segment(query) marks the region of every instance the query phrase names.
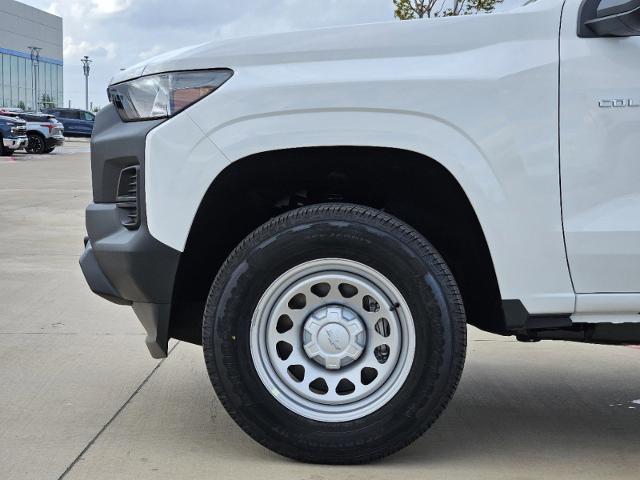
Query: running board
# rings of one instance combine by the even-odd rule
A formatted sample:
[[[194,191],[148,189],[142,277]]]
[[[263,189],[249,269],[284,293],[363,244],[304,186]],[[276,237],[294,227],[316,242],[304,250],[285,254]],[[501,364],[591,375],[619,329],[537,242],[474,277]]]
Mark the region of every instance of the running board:
[[[573,316],[572,321],[572,314],[530,315],[520,300],[503,300],[502,305],[505,318],[506,335],[515,335],[519,341],[528,342],[534,342],[542,340],[561,340],[595,344],[618,345],[631,345],[640,344],[640,322],[608,322],[594,323],[575,321],[582,318],[578,315]]]

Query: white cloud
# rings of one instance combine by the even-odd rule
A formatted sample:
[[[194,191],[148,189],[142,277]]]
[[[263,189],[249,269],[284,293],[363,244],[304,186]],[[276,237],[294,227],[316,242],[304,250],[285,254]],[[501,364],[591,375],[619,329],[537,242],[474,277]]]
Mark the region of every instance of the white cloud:
[[[89,42],[85,40],[79,41],[75,41],[73,37],[69,36],[65,36],[63,46],[65,58],[80,58],[85,55],[88,55],[99,59],[103,58],[108,60],[112,60],[116,58],[117,45],[113,42],[109,43]]]
[[[133,4],[133,0],[38,0],[24,0],[23,2],[37,7],[54,14],[61,16],[67,15],[73,18],[84,18],[88,17],[93,18],[111,14],[126,10]]]
[[[132,0],[91,0],[92,10],[100,14],[109,14],[121,11],[126,9],[130,7],[132,3]]]

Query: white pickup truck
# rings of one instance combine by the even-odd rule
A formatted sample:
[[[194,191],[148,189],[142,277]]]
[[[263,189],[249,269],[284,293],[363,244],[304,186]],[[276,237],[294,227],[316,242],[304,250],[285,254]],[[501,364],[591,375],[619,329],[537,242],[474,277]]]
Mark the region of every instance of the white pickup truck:
[[[166,356],[169,338],[202,344],[210,377],[218,397],[238,424],[257,441],[283,455],[309,462],[358,463],[380,458],[404,447],[429,428],[445,408],[459,381],[465,358],[466,325],[528,341],[551,339],[610,344],[640,343],[640,36],[640,0],[537,0],[505,13],[343,27],[216,42],[168,53],[117,74],[109,88],[110,104],[97,115],[92,142],[93,203],[88,207],[86,248],[80,263],[92,291],[114,302],[132,306],[148,333],[147,344],[154,357]]]

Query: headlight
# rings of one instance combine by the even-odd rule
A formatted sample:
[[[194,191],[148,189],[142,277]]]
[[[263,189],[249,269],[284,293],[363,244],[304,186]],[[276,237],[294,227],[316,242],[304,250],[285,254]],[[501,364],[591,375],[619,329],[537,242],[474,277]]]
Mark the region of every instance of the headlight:
[[[177,72],[166,73],[142,77],[109,87],[108,92],[109,99],[115,106],[122,120],[127,121],[157,119],[170,117],[190,106],[216,90],[228,80],[233,75],[233,71],[226,69],[217,69],[215,70],[208,70]]]

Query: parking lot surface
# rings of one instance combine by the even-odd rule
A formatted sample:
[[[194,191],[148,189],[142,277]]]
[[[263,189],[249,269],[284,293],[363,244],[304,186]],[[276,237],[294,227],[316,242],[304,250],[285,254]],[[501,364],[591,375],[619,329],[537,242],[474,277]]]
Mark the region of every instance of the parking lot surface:
[[[51,155],[0,157],[0,468],[2,479],[217,479],[339,480],[414,479],[639,479],[640,473],[640,349],[547,342],[527,344],[470,330],[467,366],[459,390],[447,411],[430,432],[401,453],[371,465],[352,467],[309,466],[284,459],[257,445],[235,426],[217,401],[208,380],[200,347],[173,341],[170,358],[160,362],[150,358],[144,344],[144,332],[129,308],[115,306],[93,295],[84,282],[78,264],[84,233],[83,209],[91,199],[88,143],[71,142]]]

